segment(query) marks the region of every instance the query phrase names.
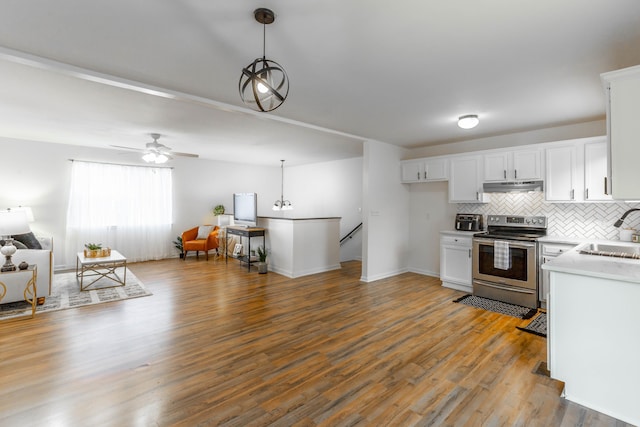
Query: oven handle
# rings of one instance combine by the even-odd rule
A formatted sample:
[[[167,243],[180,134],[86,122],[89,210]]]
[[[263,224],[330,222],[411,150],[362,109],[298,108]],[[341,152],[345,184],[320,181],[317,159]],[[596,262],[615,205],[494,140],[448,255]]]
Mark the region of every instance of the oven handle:
[[[535,242],[522,242],[520,241],[504,240],[509,242],[509,247],[529,249],[537,247]],[[482,244],[493,246],[495,240],[502,240],[500,239],[475,238],[474,237],[473,241]]]
[[[497,285],[497,284],[490,283],[483,281],[475,281],[478,283],[484,286],[502,290],[513,292],[517,292],[525,294],[534,294],[535,290],[524,289],[515,287]]]

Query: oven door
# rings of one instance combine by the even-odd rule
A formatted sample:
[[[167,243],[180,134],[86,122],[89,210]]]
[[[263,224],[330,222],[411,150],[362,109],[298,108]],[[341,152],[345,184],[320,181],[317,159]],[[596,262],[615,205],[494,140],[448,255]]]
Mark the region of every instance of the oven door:
[[[473,255],[472,260],[473,270],[473,279],[537,291],[537,277],[536,242],[521,241],[509,240],[509,262],[510,268],[506,270],[494,267],[494,245],[495,239],[478,237],[473,238]]]

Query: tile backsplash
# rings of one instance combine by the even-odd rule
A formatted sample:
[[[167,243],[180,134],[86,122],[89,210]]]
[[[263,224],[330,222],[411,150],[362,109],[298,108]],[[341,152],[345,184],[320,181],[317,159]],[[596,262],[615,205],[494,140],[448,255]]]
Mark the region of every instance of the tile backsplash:
[[[549,203],[544,201],[544,192],[534,193],[491,193],[491,203],[483,204],[458,204],[457,212],[462,213],[477,213],[485,215],[495,214],[512,215],[546,216],[548,220],[548,235],[571,237],[601,239],[617,240],[619,230],[612,225],[630,208],[640,208],[640,203],[609,202],[593,203]],[[632,228],[640,231],[640,212],[633,212],[627,218],[621,228]]]

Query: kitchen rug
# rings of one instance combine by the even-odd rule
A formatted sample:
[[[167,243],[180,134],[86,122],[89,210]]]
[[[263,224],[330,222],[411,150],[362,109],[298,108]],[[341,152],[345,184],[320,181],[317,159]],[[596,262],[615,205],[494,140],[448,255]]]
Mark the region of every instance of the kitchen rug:
[[[547,335],[547,316],[545,312],[540,312],[540,314],[531,321],[527,326],[523,327],[516,327],[517,329],[537,335],[544,337],[548,336]]]
[[[463,304],[479,308],[498,313],[520,318],[525,319],[530,319],[537,313],[537,309],[533,309],[526,307],[493,300],[468,294],[453,301],[454,302]]]

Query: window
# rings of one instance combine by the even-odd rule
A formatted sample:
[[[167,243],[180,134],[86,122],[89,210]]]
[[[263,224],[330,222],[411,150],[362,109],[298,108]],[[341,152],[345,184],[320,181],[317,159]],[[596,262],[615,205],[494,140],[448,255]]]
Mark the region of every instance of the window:
[[[166,168],[133,166],[73,161],[72,166],[69,201],[67,213],[66,246],[67,263],[71,264],[75,261],[76,253],[82,251],[86,243],[101,243],[103,247],[109,247],[117,250],[131,261],[140,261],[165,258],[171,255],[172,193],[172,169]]]

